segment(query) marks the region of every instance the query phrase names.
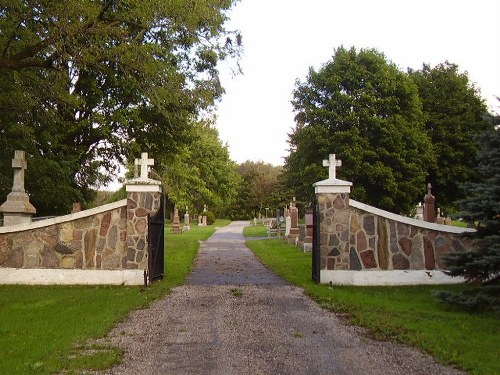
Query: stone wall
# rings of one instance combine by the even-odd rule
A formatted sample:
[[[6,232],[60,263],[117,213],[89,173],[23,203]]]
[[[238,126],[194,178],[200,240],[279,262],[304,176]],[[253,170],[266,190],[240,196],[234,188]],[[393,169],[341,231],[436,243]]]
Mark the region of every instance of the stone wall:
[[[148,266],[148,246],[147,242],[148,226],[148,214],[156,212],[159,207],[161,192],[133,192],[128,194],[128,199],[92,209],[29,224],[4,227],[0,227],[0,268],[31,269],[74,269],[97,270],[146,270]]]
[[[90,210],[33,223],[28,225],[6,227],[0,228],[0,267],[34,269],[39,268],[84,269],[122,269],[127,268],[126,234],[127,226],[127,201],[123,200],[115,204],[104,206],[99,209]]]
[[[397,215],[365,205],[350,199],[348,193],[328,193],[318,195],[320,214],[320,238],[321,270],[348,270],[352,271],[371,270],[387,271],[394,270],[441,270],[445,269],[443,258],[446,253],[473,247],[470,240],[463,238],[460,233],[468,230],[464,228],[458,228],[420,221]]]

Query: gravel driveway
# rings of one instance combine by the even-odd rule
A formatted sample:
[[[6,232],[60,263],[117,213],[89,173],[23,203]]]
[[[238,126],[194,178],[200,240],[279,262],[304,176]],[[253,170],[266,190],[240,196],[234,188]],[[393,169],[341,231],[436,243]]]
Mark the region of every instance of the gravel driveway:
[[[154,303],[147,309],[134,312],[111,332],[108,339],[125,350],[124,362],[105,373],[112,374],[357,374],[462,374],[462,372],[436,364],[430,357],[403,345],[370,340],[358,327],[347,326],[332,313],[322,309],[305,295],[301,289],[289,285],[266,269],[245,246],[245,241],[241,234],[246,222],[233,222],[229,226],[221,228],[200,247],[196,267],[185,285],[175,288],[170,295]]]

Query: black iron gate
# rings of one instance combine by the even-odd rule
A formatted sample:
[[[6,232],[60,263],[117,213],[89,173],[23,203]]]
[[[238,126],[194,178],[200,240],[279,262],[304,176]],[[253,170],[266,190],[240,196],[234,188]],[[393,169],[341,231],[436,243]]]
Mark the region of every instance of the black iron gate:
[[[164,196],[162,195],[160,199],[160,206],[156,214],[152,215],[148,215],[148,233],[149,267],[148,274],[150,283],[154,281],[162,279],[164,274],[164,227],[165,215]]]
[[[319,283],[320,281],[320,263],[321,259],[320,254],[320,218],[319,205],[317,201],[316,196],[313,200],[313,237],[312,260],[312,278],[314,282]]]

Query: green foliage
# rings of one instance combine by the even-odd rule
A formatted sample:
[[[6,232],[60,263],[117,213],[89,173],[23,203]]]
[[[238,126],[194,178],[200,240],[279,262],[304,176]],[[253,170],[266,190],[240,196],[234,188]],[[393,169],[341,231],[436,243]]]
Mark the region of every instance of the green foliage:
[[[162,153],[158,155],[163,182],[165,191],[170,201],[179,207],[190,206],[200,212],[206,203],[215,211],[219,210],[230,205],[235,197],[238,184],[238,177],[235,171],[235,164],[231,161],[227,147],[220,141],[218,131],[210,123],[201,121],[193,124],[190,130],[190,141],[175,153]]]
[[[230,210],[230,217],[233,219],[248,219],[256,217],[263,213],[266,207],[271,209],[284,206],[286,201],[283,202],[283,189],[279,184],[278,179],[283,168],[262,162],[257,162],[247,161],[237,166],[236,170],[239,176],[239,184],[236,198]]]
[[[10,161],[15,149],[25,150],[29,157],[27,189],[40,214],[68,213],[72,202],[80,201],[84,204],[92,200],[92,190],[109,181],[117,170],[118,165],[146,150],[152,155],[174,153],[189,141],[189,128],[194,118],[213,110],[214,103],[223,93],[218,77],[217,62],[239,54],[241,37],[225,30],[224,25],[233,0],[202,0],[194,2],[153,0],[148,2],[132,0],[126,2],[81,0],[43,2],[32,0],[1,0],[0,5],[0,88],[0,175],[11,176]],[[11,190],[11,177],[1,177],[0,182],[0,200]],[[55,185],[59,194],[47,195]]]
[[[476,138],[478,133],[492,127],[485,118],[487,110],[484,101],[481,97],[479,91],[469,80],[467,73],[460,73],[457,65],[446,62],[432,68],[425,63],[421,70],[408,72],[417,85],[425,119],[425,129],[432,142],[432,147],[436,157],[436,162],[428,166],[428,174],[427,181],[432,183],[433,193],[437,198],[438,205],[447,210],[456,210],[456,201],[464,197],[461,183],[473,181],[477,176],[475,161],[473,157],[478,150]]]
[[[287,244],[279,240],[263,240],[261,241],[248,241],[247,245],[263,262],[268,267],[280,276],[295,285],[304,288],[306,293],[323,307],[341,315],[347,319],[349,323],[367,328],[372,336],[377,339],[403,342],[416,347],[432,355],[443,364],[458,366],[473,374],[495,374],[500,372],[498,318],[490,314],[474,315],[459,311],[447,310],[433,298],[432,293],[435,286],[377,287],[333,286],[315,284],[311,278],[311,254],[299,251],[296,246]],[[470,288],[466,285],[440,286],[448,291],[465,291]]]
[[[459,202],[462,209],[461,215],[471,223],[476,223],[477,232],[469,236],[476,241],[477,251],[464,251],[451,253],[445,257],[447,268],[452,276],[464,276],[469,282],[482,283],[482,286],[467,294],[462,294],[439,293],[438,297],[444,301],[470,310],[481,311],[489,309],[500,311],[500,244],[500,129],[482,132],[478,138],[479,148],[477,155],[478,167],[478,181],[464,184],[464,189],[467,197]]]
[[[213,212],[209,211],[206,211],[202,213],[202,215],[207,217],[207,225],[213,225],[215,223],[216,219],[215,214]]]
[[[322,159],[326,159],[329,153],[336,153],[344,163],[338,174],[342,178],[353,182],[352,197],[372,205],[395,212],[409,212],[418,200],[425,185],[426,167],[434,161],[430,142],[423,129],[423,118],[416,86],[410,78],[376,50],[357,50],[341,48],[337,49],[332,59],[317,71],[311,68],[305,82],[296,82],[293,104],[296,112],[297,126],[289,136],[291,151],[284,168],[284,181],[287,187],[294,190],[299,200],[309,201],[313,193],[312,184],[327,177],[327,169],[321,166]]]

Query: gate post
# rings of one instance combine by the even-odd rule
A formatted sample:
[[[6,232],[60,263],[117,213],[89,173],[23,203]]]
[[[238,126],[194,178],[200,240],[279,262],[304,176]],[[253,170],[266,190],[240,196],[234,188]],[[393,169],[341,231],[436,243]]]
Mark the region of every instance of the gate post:
[[[143,269],[149,273],[149,260],[148,215],[156,213],[161,208],[162,192],[161,182],[148,178],[148,165],[154,165],[153,159],[148,159],[147,153],[142,153],[141,159],[136,159],[136,165],[141,166],[141,172],[140,176],[126,182],[127,202],[127,236],[126,240],[127,252],[126,263],[122,266],[128,269]]]
[[[317,216],[318,223],[314,223],[317,227],[314,232],[313,262],[319,262],[319,264],[313,264],[313,269],[319,270],[319,275],[312,276],[321,283],[327,283],[331,278],[330,272],[337,269],[349,269],[349,252],[350,230],[349,198],[352,182],[337,179],[335,168],[341,166],[341,161],[335,159],[335,154],[331,154],[328,160],[323,160],[323,165],[329,167],[329,178],[318,182],[314,183],[315,192]]]

